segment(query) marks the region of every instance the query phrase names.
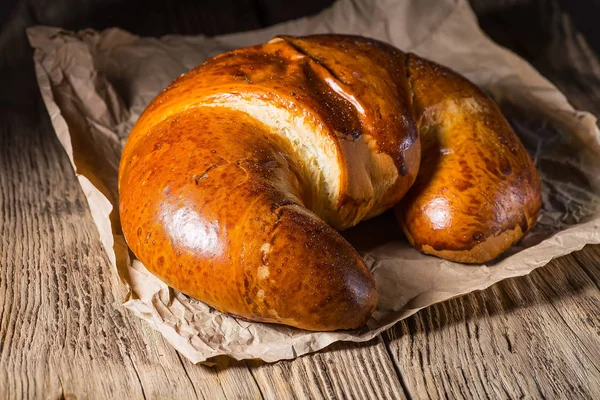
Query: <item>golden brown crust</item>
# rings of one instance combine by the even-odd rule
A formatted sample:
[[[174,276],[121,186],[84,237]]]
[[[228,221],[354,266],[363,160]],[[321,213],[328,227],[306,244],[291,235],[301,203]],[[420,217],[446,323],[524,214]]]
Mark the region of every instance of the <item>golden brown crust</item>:
[[[217,56],[177,79],[148,106],[134,127],[123,152],[119,173],[120,214],[124,235],[133,252],[149,270],[171,286],[229,314],[256,321],[281,323],[311,330],[333,330],[359,327],[367,321],[378,302],[375,282],[358,253],[332,228],[344,229],[389,209],[403,197],[418,175],[422,145],[426,149],[419,181],[396,212],[410,241],[423,252],[465,262],[487,260],[515,242],[531,227],[539,210],[539,180],[527,155],[494,103],[468,82],[450,71],[376,41],[353,36],[323,35],[301,38],[279,37],[264,45],[240,49]],[[443,200],[452,218],[436,219],[435,211]],[[455,156],[439,152],[441,148],[455,151]]]
[[[531,159],[494,102],[469,81],[450,70],[413,55],[409,55],[409,74],[414,100],[414,111],[418,121],[423,152],[421,170],[413,187],[396,208],[396,213],[410,243],[422,252],[455,261],[470,263],[482,263],[495,258],[519,240],[529,231],[536,220],[541,207],[541,190],[539,178]]]

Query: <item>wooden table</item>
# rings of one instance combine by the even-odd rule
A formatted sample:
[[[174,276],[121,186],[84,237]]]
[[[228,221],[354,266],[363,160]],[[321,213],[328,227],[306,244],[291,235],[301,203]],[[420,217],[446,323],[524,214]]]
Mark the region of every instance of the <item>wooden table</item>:
[[[472,398],[600,398],[600,246],[587,246],[581,251],[561,258],[523,278],[507,280],[485,290],[434,306],[422,311],[365,344],[336,344],[322,352],[268,365],[257,361],[238,362],[222,357],[214,368],[194,365],[180,356],[161,336],[121,306],[124,293],[105,256],[85,201],[66,157],[54,135],[35,82],[30,50],[25,40],[23,27],[37,23],[50,24],[71,28],[120,26],[140,34],[155,35],[166,33],[214,33],[253,28],[320,10],[327,2],[305,0],[295,3],[261,0],[247,1],[219,0],[202,2],[58,0],[49,8],[44,2],[11,0],[4,7],[13,12],[0,14],[0,77],[0,326],[0,398],[295,398],[425,398],[463,397]],[[576,107],[600,115],[600,72],[598,31],[590,19],[600,14],[598,1],[579,6],[570,1],[471,1],[486,31],[496,40],[520,53],[563,90]]]

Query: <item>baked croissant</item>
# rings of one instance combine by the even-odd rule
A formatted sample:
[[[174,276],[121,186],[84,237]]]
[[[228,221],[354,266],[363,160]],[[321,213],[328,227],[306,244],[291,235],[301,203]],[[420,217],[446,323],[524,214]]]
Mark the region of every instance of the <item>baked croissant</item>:
[[[377,41],[355,36],[321,35],[300,38],[281,36],[265,44],[223,53],[178,78],[152,101],[134,126],[123,152],[119,175],[120,211],[123,230],[130,248],[152,273],[173,287],[225,313],[249,320],[278,323],[319,331],[355,328],[365,324],[377,305],[376,283],[356,250],[337,232],[377,215],[399,203],[397,214],[410,242],[424,252],[468,262],[484,262],[500,254],[532,227],[540,207],[540,184],[533,163],[495,105],[472,84],[451,71]],[[405,196],[417,178],[420,163],[425,174],[419,174],[418,185]]]

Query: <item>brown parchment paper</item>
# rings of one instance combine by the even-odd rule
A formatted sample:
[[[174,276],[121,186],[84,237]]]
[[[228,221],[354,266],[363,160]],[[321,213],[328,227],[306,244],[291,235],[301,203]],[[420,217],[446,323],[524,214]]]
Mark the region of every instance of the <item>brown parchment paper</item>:
[[[179,351],[193,362],[201,362],[218,355],[226,354],[237,359],[258,358],[269,362],[291,358],[321,349],[335,341],[366,341],[402,319],[425,307],[471,291],[483,289],[503,279],[527,274],[558,256],[580,249],[587,243],[600,243],[600,135],[594,116],[573,109],[561,93],[522,59],[491,42],[479,29],[475,17],[466,0],[342,0],[320,14],[257,31],[213,38],[170,36],[159,38],[141,38],[118,29],[109,29],[102,32],[87,30],[75,33],[49,27],[33,27],[28,30],[29,41],[35,49],[35,66],[40,89],[57,135],[75,169],[107,253],[128,292],[124,305],[159,331]],[[378,309],[366,326],[358,330],[322,333],[304,331],[290,327],[241,321],[223,314],[170,288],[148,272],[138,260],[130,260],[120,228],[117,209],[117,175],[120,152],[131,127],[150,100],[173,79],[211,56],[238,47],[264,42],[277,34],[301,35],[328,32],[358,34],[375,38],[449,66],[478,84],[496,99],[533,157],[543,180],[543,212],[535,228],[520,244],[491,264],[479,266],[467,266],[423,255],[408,246],[389,212],[344,233],[361,253],[376,279],[380,293]]]

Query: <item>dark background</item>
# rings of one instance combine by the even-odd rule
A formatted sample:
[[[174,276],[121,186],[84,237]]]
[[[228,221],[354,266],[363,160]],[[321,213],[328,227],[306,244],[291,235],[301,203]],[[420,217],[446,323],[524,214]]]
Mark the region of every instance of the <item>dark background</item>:
[[[0,81],[2,85],[0,92],[0,119],[8,112],[26,112],[41,104],[33,72],[32,54],[25,37],[25,27],[37,24],[59,26],[71,30],[90,28],[100,29],[117,26],[137,34],[158,36],[170,33],[215,35],[258,28],[295,18],[316,13],[332,4],[334,0],[309,0],[293,1],[271,0],[207,0],[201,1],[179,0],[1,0],[0,5]],[[571,34],[567,29],[577,25],[578,33],[584,37],[591,50],[598,55],[600,51],[600,32],[596,23],[600,15],[600,0],[470,0],[483,28],[494,40],[516,52],[528,60],[541,72],[555,82],[573,79],[569,86],[585,88],[587,79],[597,79],[597,76],[580,76],[581,72],[574,70],[572,65],[561,65],[560,55],[570,49],[557,49],[558,37]],[[566,21],[555,21],[558,17]]]

